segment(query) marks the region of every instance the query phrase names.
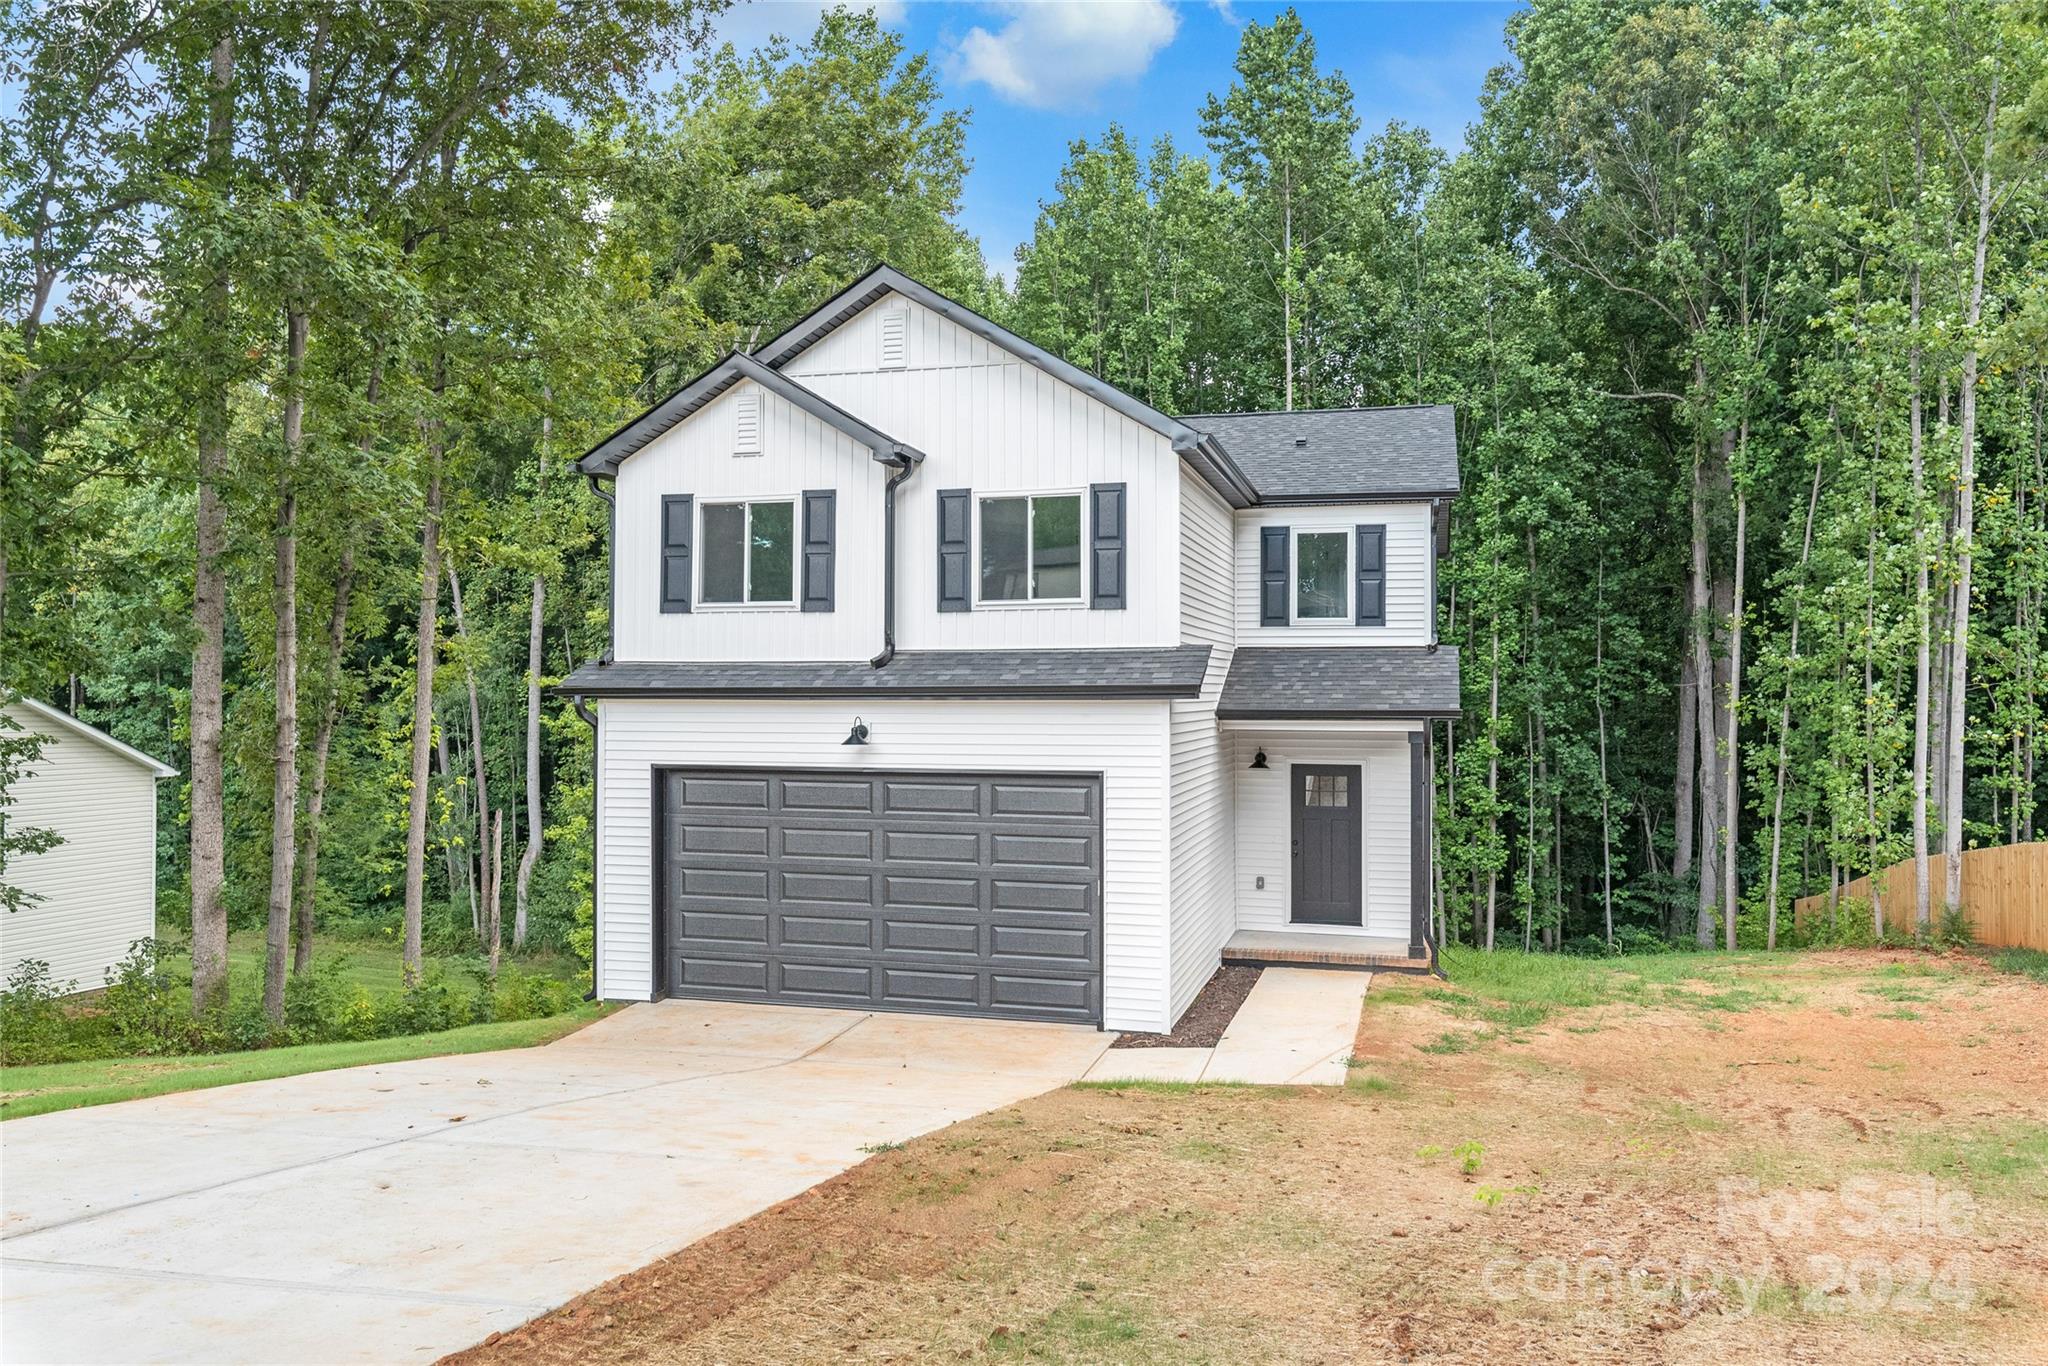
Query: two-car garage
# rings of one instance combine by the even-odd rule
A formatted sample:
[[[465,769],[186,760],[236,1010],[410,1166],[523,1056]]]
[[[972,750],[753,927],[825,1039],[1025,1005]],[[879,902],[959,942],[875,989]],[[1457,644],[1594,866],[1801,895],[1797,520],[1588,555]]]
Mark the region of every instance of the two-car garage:
[[[1102,782],[1097,775],[725,769],[664,769],[656,773],[657,953],[668,995],[1089,1023],[1102,1021]]]

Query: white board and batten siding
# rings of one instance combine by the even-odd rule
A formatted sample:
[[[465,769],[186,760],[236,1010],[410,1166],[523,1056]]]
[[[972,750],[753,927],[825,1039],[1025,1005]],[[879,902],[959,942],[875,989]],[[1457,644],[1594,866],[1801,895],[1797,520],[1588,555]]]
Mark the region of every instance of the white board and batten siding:
[[[1178,1019],[1219,964],[1221,947],[1236,927],[1232,898],[1234,791],[1229,761],[1230,741],[1219,729],[1214,712],[1231,661],[1235,630],[1232,614],[1233,512],[1195,474],[1182,470],[1179,506],[1182,550],[1180,587],[1183,640],[1213,647],[1200,697],[1171,701],[1171,893],[1169,919],[1171,1017]]]
[[[756,384],[742,382],[620,464],[616,480],[616,655],[625,660],[742,660],[843,661],[869,658],[882,648],[880,495],[889,473],[867,447]],[[796,533],[801,536],[803,491],[836,490],[835,603],[832,612],[800,612],[796,606],[721,606],[702,602],[701,583],[705,554],[700,535],[693,537],[692,610],[685,614],[661,611],[662,497],[688,493],[699,528],[706,503],[768,499],[794,501]]]
[[[926,455],[925,463],[899,493],[897,640],[904,650],[945,650],[1169,646],[1182,641],[1179,595],[1180,461],[1168,440],[1013,354],[913,302],[890,294],[788,361],[783,369],[792,379]],[[938,490],[965,488],[982,495],[1084,491],[1095,482],[1126,485],[1126,606],[1121,610],[1092,610],[1086,605],[975,604],[972,611],[939,613],[935,588]],[[902,328],[900,366],[884,350],[885,318]]]
[[[1095,700],[1085,707],[1061,702],[893,699],[878,698],[707,701],[606,699],[599,704],[599,992],[609,1000],[645,1000],[653,992],[653,770],[674,766],[924,771],[998,770],[1101,775],[1103,793],[1103,1025],[1111,1030],[1163,1030],[1169,1026],[1166,899],[1169,882],[1169,705],[1155,700]],[[856,713],[872,727],[869,744],[856,748],[841,744]]]
[[[47,962],[54,986],[89,991],[104,988],[108,970],[125,958],[132,943],[155,934],[156,782],[175,771],[49,708],[18,702],[6,710],[22,728],[45,736],[43,752],[14,786],[10,823],[55,830],[64,842],[46,851],[11,858],[3,875],[8,883],[41,898],[12,913],[0,913],[0,980],[11,974],[24,959]]]
[[[1236,613],[1239,645],[1246,647],[1362,645],[1416,646],[1430,644],[1433,612],[1431,566],[1433,548],[1431,507],[1425,502],[1405,503],[1359,503],[1263,507],[1239,513],[1236,522]],[[1294,533],[1342,531],[1355,556],[1354,527],[1377,524],[1386,526],[1386,625],[1360,628],[1353,620],[1300,621],[1285,627],[1261,627],[1259,611],[1261,532],[1267,526],[1288,526]]]
[[[1410,732],[1420,727],[1410,723],[1355,724],[1343,727],[1258,730],[1248,728],[1232,732],[1236,795],[1236,884],[1237,928],[1248,930],[1288,929],[1291,916],[1291,764],[1355,764],[1361,767],[1363,932],[1369,936],[1408,941],[1410,933]],[[1267,752],[1268,769],[1249,768],[1260,748]]]

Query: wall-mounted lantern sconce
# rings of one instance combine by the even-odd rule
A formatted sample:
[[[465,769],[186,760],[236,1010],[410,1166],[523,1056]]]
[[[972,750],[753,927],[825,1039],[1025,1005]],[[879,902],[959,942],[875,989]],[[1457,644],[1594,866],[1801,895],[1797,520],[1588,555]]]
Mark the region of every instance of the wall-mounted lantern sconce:
[[[1256,753],[1254,759],[1249,767],[1254,770],[1268,770],[1270,766],[1265,751],[1261,747]]]
[[[846,745],[867,745],[870,733],[870,728],[861,718],[856,717],[847,737],[841,744]]]

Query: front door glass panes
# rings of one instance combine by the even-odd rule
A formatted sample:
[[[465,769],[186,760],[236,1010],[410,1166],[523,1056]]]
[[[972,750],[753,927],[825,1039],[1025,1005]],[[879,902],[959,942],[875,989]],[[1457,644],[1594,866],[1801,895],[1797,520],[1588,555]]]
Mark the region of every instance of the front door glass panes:
[[[1303,777],[1304,788],[1303,805],[1311,807],[1344,807],[1349,805],[1348,775],[1310,774]]]

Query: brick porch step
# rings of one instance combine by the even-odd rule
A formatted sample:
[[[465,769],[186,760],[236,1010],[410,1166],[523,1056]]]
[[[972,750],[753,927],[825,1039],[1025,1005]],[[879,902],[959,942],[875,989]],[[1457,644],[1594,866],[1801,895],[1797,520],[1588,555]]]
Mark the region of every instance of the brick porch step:
[[[1357,935],[1295,931],[1239,931],[1228,940],[1222,950],[1223,963],[1327,968],[1368,971],[1428,971],[1428,959],[1410,957],[1405,941]]]

